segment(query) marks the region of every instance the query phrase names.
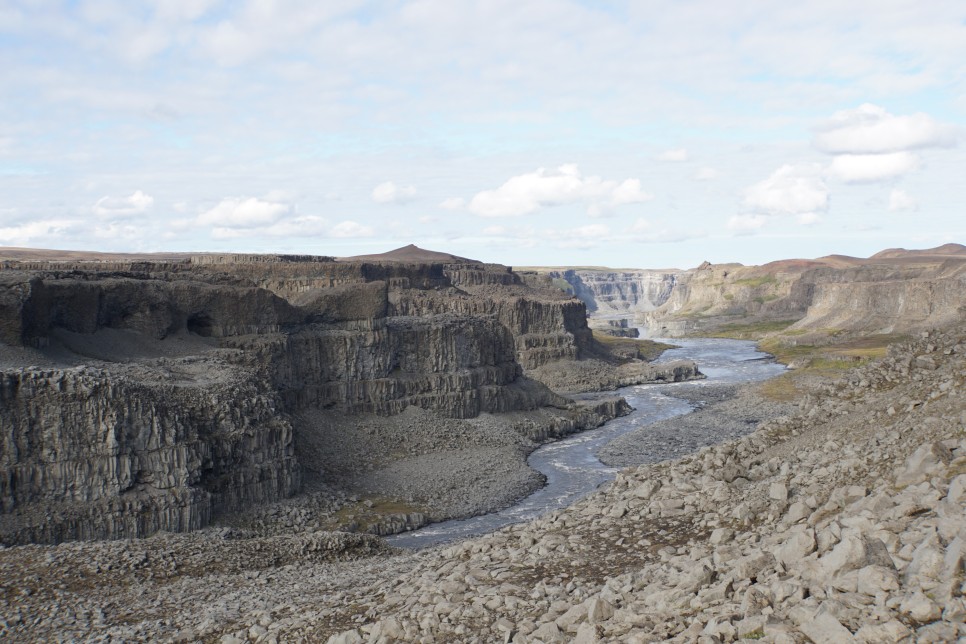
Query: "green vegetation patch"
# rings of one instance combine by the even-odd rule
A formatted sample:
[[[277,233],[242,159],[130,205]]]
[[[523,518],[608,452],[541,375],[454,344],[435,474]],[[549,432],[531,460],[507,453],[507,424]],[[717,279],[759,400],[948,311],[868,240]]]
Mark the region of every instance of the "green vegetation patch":
[[[793,401],[802,394],[796,383],[801,379],[814,376],[834,377],[844,371],[885,356],[888,345],[904,340],[906,336],[894,334],[871,335],[860,338],[833,340],[838,333],[830,333],[828,344],[797,343],[788,338],[792,335],[801,335],[791,333],[766,338],[759,342],[759,348],[775,356],[779,362],[796,365],[796,369],[762,384],[761,389],[763,395],[772,399],[782,401]]]
[[[766,275],[761,277],[737,279],[732,283],[735,285],[745,286],[751,288],[756,288],[768,284],[775,284],[779,280],[773,275]]]
[[[552,285],[562,291],[572,295],[575,293],[573,286],[566,280],[562,278],[553,278],[551,281]]]
[[[771,333],[780,332],[796,322],[798,320],[778,320],[776,321],[762,321],[747,323],[731,323],[723,325],[717,329],[706,334],[706,337],[710,337],[752,340],[758,340]]]

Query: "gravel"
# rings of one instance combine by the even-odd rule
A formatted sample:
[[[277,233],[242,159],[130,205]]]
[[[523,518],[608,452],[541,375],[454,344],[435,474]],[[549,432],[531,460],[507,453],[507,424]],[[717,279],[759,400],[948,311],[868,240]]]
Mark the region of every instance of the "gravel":
[[[675,386],[673,395],[688,401],[697,407],[694,412],[650,424],[623,435],[603,447],[597,454],[598,458],[607,465],[622,467],[658,462],[681,457],[707,446],[713,445],[751,433],[764,421],[791,413],[794,405],[770,401],[759,394],[757,385],[698,385],[684,384]]]

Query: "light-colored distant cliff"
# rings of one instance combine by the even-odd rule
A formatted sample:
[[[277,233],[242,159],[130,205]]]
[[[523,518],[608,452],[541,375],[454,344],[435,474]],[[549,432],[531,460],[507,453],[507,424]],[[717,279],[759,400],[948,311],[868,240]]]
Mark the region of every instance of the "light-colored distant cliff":
[[[631,270],[617,271],[586,269],[567,269],[565,270],[551,270],[547,273],[553,279],[566,281],[571,287],[573,293],[587,305],[588,311],[602,317],[654,310],[666,302],[684,271],[664,270]]]
[[[583,301],[596,317],[630,317],[646,328],[647,335],[668,337],[714,333],[729,327],[784,323],[797,332],[820,331],[876,333],[903,333],[931,327],[944,326],[963,317],[966,298],[966,246],[947,244],[937,248],[921,250],[889,249],[866,259],[834,255],[813,260],[783,260],[760,266],[705,263],[689,271],[615,270],[601,268],[543,269],[559,286],[567,288]]]
[[[966,312],[966,247],[947,245],[938,249],[918,251],[891,251],[865,259],[833,256],[816,260],[787,260],[759,266],[723,265],[704,265],[681,276],[668,300],[655,310],[643,313],[638,319],[652,334],[673,336],[714,332],[728,325],[737,326],[783,321],[793,323],[788,330],[796,332],[906,333],[929,328],[946,326],[962,318]]]

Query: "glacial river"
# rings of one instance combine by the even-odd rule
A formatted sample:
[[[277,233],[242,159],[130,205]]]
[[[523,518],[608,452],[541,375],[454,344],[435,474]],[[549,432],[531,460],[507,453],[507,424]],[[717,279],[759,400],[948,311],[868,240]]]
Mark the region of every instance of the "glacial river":
[[[637,385],[599,394],[601,398],[618,394],[625,397],[634,410],[631,414],[610,421],[598,429],[580,433],[540,447],[531,454],[528,460],[529,465],[546,476],[547,481],[545,486],[512,506],[500,511],[467,519],[441,522],[387,538],[396,547],[419,548],[491,532],[507,525],[532,519],[551,511],[568,506],[594,490],[602,483],[614,478],[619,469],[604,464],[595,456],[598,450],[616,437],[650,423],[688,413],[695,408],[689,403],[673,394],[682,387],[699,387],[711,384],[735,384],[761,381],[780,374],[785,368],[757,350],[753,341],[696,338],[659,340],[681,347],[666,351],[657,362],[665,362],[682,359],[693,359],[707,378],[701,381],[656,385]]]

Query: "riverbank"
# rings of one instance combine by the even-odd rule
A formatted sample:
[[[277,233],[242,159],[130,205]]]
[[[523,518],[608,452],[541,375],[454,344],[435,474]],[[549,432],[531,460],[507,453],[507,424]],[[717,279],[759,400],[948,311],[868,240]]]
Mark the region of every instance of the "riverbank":
[[[688,384],[676,385],[672,395],[687,401],[696,407],[695,411],[652,423],[616,438],[597,452],[598,458],[608,466],[627,467],[679,458],[709,446],[742,437],[752,432],[763,422],[794,412],[796,405],[789,402],[776,402],[761,394],[761,384]]]

